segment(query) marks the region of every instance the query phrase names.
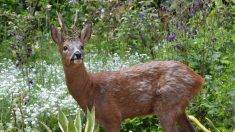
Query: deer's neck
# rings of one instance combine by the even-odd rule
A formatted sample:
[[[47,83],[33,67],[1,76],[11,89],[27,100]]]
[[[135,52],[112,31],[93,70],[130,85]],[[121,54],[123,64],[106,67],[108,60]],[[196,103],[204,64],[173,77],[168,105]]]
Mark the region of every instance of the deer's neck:
[[[90,76],[86,70],[84,64],[82,64],[76,67],[70,67],[64,66],[64,70],[65,74],[66,83],[68,87],[70,93],[73,97],[78,103],[83,110],[86,111],[87,108],[92,106],[94,102],[93,103],[94,99],[95,86]]]

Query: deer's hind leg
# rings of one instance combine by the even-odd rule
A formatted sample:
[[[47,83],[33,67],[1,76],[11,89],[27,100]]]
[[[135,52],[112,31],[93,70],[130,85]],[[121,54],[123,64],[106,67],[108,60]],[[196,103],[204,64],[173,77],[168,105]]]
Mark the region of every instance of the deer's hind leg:
[[[105,124],[104,127],[105,131],[108,132],[120,132],[120,124],[115,124],[111,122],[109,124]]]
[[[179,115],[184,111],[184,107],[181,107],[181,102],[182,98],[178,95],[178,91],[177,91],[169,85],[165,85],[156,91],[156,94],[154,108],[154,113],[159,117],[161,126],[162,126],[164,132],[178,132],[177,123]]]
[[[178,132],[177,123],[179,115],[180,112],[181,114],[181,108],[176,105],[170,106],[169,104],[165,103],[157,102],[154,108],[154,113],[159,117],[160,123],[162,127],[164,132]]]
[[[188,119],[186,114],[184,111],[180,116],[179,114],[178,121],[178,125],[182,128],[180,129],[184,132],[195,132],[195,129],[194,128]]]
[[[163,114],[159,114],[161,115],[157,114],[160,116],[158,116],[160,120],[160,123],[162,127],[164,132],[178,132],[178,129],[176,125],[176,119],[175,115],[174,115],[171,113],[165,113]]]

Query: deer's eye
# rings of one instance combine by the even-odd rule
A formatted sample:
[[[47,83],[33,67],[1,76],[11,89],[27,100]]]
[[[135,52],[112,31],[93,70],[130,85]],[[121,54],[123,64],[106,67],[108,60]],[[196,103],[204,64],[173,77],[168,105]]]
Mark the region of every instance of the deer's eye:
[[[81,46],[82,51],[84,48],[84,46]]]
[[[68,49],[67,45],[66,47],[65,45],[63,48],[64,51],[67,51]]]

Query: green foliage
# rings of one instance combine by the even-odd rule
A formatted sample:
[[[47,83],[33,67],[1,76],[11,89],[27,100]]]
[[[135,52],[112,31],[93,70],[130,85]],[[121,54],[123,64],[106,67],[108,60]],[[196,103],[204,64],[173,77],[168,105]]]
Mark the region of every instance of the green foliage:
[[[202,125],[197,119],[198,118],[193,117],[195,116],[190,115],[188,116],[190,120],[192,120],[196,125],[197,123],[198,128],[199,126],[203,132],[212,132],[206,128],[204,128],[206,127]]]
[[[208,118],[205,119],[209,122],[209,123],[212,128],[217,132],[220,132],[219,129],[217,129],[212,121]]]
[[[40,122],[47,131],[48,132],[52,132],[52,131],[47,125],[42,122]]]
[[[158,119],[157,120],[156,116],[146,116],[148,117],[135,118],[131,119],[127,119],[127,120],[123,122],[121,130],[125,132],[131,131],[130,130],[134,132],[135,131],[151,132],[158,131],[162,131],[162,128],[160,127],[160,123]]]
[[[68,130],[68,126],[69,122],[67,118],[64,113],[60,110],[58,116],[58,121],[60,128],[63,132],[67,132]]]
[[[95,107],[93,107],[91,111],[88,109],[87,110],[87,121],[85,129],[85,132],[93,132],[95,129]]]
[[[77,132],[82,132],[82,129],[81,118],[80,114],[77,114],[74,122],[74,126],[76,126],[77,130]]]
[[[215,131],[232,131],[234,120],[235,107],[234,103],[235,91],[235,68],[235,37],[233,20],[234,4],[233,0],[191,1],[172,0],[160,1],[119,1],[115,0],[109,1],[75,1],[75,3],[71,3],[67,0],[51,1],[46,0],[42,1],[36,0],[21,0],[19,1],[10,0],[6,1],[0,1],[0,74],[0,78],[1,82],[5,82],[6,78],[12,81],[0,84],[0,90],[4,89],[0,95],[0,130],[9,131],[22,130],[22,131],[35,129],[42,130],[32,119],[27,118],[31,116],[48,125],[53,131],[57,131],[61,128],[66,128],[75,129],[75,126],[81,126],[82,118],[76,117],[75,121],[68,120],[60,123],[60,128],[58,127],[56,118],[54,112],[57,106],[53,105],[53,111],[44,106],[44,111],[34,112],[33,105],[47,106],[48,102],[40,101],[43,96],[38,95],[39,91],[43,91],[45,89],[55,95],[59,91],[53,92],[53,89],[61,89],[66,88],[63,81],[63,73],[57,69],[63,69],[59,67],[52,68],[60,63],[60,56],[55,45],[52,41],[50,35],[50,25],[54,25],[58,26],[56,11],[60,12],[64,18],[68,27],[72,26],[74,13],[78,10],[78,26],[80,30],[86,21],[93,22],[93,29],[92,38],[85,47],[87,55],[85,59],[89,67],[94,71],[107,70],[108,68],[101,68],[106,64],[114,70],[123,67],[127,64],[120,61],[128,62],[127,66],[137,63],[152,60],[178,60],[188,65],[205,78],[206,83],[199,96],[195,98],[188,108],[190,115],[194,115],[205,127]],[[161,131],[158,119],[152,115],[148,117],[128,119],[123,123],[121,131]],[[53,104],[61,104],[63,101],[57,101],[68,97],[68,93],[64,93]],[[68,106],[65,113],[72,113],[74,107]],[[67,118],[60,112],[60,120]],[[7,78],[14,73],[10,73],[16,69],[13,78]],[[62,88],[55,84],[61,84]],[[70,35],[73,32],[69,30]]]
[[[82,125],[81,121],[80,112],[77,114],[74,121],[70,119],[68,119],[64,113],[60,110],[59,109],[58,119],[58,123],[60,127],[60,130],[63,132],[81,132],[82,130]],[[86,119],[87,121],[85,125],[85,131],[83,132],[94,132],[95,128],[95,108],[93,107],[91,111],[87,110],[87,114]],[[44,127],[45,127],[48,132],[52,132],[52,130],[45,124],[41,122],[40,122],[43,126]],[[96,132],[98,132],[97,129]]]

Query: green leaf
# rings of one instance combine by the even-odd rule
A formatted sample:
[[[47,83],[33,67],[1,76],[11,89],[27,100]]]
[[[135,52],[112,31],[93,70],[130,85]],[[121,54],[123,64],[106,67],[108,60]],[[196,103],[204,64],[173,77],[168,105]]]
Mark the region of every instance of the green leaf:
[[[82,132],[82,126],[81,122],[80,111],[79,112],[76,116],[75,121],[74,119],[74,124],[77,129],[78,132]]]
[[[87,120],[85,130],[85,132],[93,132],[94,131],[95,123],[95,107],[93,107],[91,111],[87,110]]]
[[[48,132],[52,132],[52,131],[47,125],[42,122],[39,123],[42,124],[47,131]]]
[[[193,117],[195,116],[189,115],[188,114],[189,119],[193,121],[198,127],[200,127],[203,132],[212,132],[206,128],[205,127],[205,126],[200,123],[197,119],[198,118]]]
[[[95,126],[95,132],[99,132],[99,128],[100,128],[98,124],[96,125]]]
[[[221,60],[220,62],[223,64],[228,65],[231,63],[229,60]]]
[[[213,128],[218,132],[220,132],[219,129],[216,128],[214,124],[210,119],[206,117],[206,119]]]
[[[31,132],[40,132],[38,129],[34,128],[32,128]],[[52,132],[50,131],[46,130],[49,132]],[[49,129],[50,129],[50,128],[49,127]],[[1,129],[0,128],[0,130],[1,130]]]
[[[78,132],[75,126],[73,121],[71,120],[69,120],[68,127],[68,132]]]
[[[68,128],[68,120],[64,113],[60,110],[59,109],[58,119],[58,123],[60,128],[63,132],[67,132]]]

